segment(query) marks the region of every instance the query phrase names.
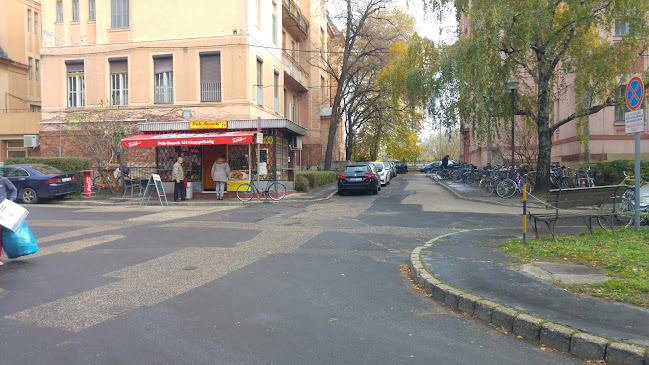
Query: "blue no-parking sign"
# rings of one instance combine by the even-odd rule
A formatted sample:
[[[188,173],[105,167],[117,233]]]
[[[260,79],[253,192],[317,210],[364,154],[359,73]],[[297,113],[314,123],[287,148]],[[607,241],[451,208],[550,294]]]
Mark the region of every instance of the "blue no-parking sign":
[[[636,76],[631,79],[627,85],[625,96],[626,102],[627,107],[632,111],[634,111],[641,107],[644,95],[644,85],[642,79]]]

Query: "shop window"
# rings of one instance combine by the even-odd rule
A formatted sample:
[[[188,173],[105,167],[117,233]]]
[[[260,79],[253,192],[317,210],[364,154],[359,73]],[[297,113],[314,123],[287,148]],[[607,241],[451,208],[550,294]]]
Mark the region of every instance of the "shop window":
[[[180,147],[176,146],[169,146],[165,147],[156,147],[156,161],[157,171],[160,176],[162,181],[171,181],[171,176],[173,165],[179,156],[183,157],[183,168],[189,181],[202,181],[202,146],[184,146]]]
[[[126,59],[115,59],[113,60],[109,60],[110,66],[110,73],[111,81],[110,79],[111,91],[111,105],[116,106],[121,106],[128,105],[128,64]]]
[[[169,104],[173,103],[173,58],[169,55],[163,56],[154,57],[154,71],[155,75],[154,92],[154,103],[159,104]]]
[[[220,53],[215,53],[212,52],[208,53],[200,53],[200,74],[201,102],[221,102],[221,76],[220,57]]]
[[[85,105],[84,94],[84,65],[83,61],[70,61],[66,64],[67,74],[67,85],[68,107],[71,108],[83,107]]]

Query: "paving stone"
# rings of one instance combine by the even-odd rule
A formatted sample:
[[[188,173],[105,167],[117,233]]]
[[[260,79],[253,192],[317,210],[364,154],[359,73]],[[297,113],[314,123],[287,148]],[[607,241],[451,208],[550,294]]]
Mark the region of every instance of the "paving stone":
[[[511,332],[513,328],[513,323],[516,316],[518,312],[516,310],[506,307],[502,306],[494,309],[492,315],[492,324],[498,327],[503,327],[506,331]]]
[[[571,337],[570,353],[578,357],[589,360],[604,360],[608,340],[601,337],[583,333],[577,333]]]
[[[431,294],[432,294],[433,290],[433,285],[431,281],[426,280],[423,287],[426,293]]]
[[[520,314],[513,320],[513,332],[515,335],[519,335],[526,339],[534,341],[538,341],[539,339],[540,328],[543,321],[542,319],[526,314]]]
[[[606,350],[605,361],[610,365],[644,365],[645,355],[646,348],[640,346],[617,342],[610,343]]]
[[[571,338],[572,334],[575,330],[569,327],[549,322],[547,322],[542,325],[540,332],[540,337],[539,339],[541,343],[551,347],[559,351],[570,352]]]
[[[458,299],[462,292],[456,289],[452,288],[448,289],[450,290],[446,290],[445,296],[444,303],[450,307],[456,309],[458,308]]]
[[[463,293],[458,297],[458,304],[457,308],[462,312],[472,316],[475,310],[475,303],[482,299],[479,297],[471,294]]]
[[[477,318],[485,322],[490,323],[492,322],[492,313],[494,308],[500,306],[500,304],[489,300],[484,299],[475,303],[474,313],[476,314]]]
[[[450,289],[450,287],[446,285],[442,284],[438,284],[440,285],[434,285],[433,288],[432,297],[436,300],[440,302],[445,302],[445,298],[446,292],[445,294],[445,289]]]

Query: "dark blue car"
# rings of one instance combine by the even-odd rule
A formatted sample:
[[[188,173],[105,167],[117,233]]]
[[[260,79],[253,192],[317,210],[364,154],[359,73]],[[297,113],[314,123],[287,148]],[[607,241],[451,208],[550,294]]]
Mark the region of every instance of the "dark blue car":
[[[18,191],[18,197],[23,203],[30,204],[36,203],[42,198],[62,198],[77,191],[77,187],[76,174],[63,172],[51,166],[40,164],[21,164],[19,165],[6,165],[0,168],[1,175],[7,178],[14,184]]]

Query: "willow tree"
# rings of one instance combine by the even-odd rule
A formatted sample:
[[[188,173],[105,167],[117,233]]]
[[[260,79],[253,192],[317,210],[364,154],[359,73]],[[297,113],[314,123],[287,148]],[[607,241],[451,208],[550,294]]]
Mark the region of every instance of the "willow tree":
[[[519,81],[514,113],[522,118],[528,118],[538,130],[537,191],[546,191],[550,185],[549,179],[552,136],[559,127],[597,113],[606,107],[622,103],[616,91],[635,69],[636,62],[647,52],[643,49],[649,40],[649,1],[613,0],[567,0],[563,1],[531,0],[422,0],[439,15],[447,5],[456,5],[460,39],[453,45],[443,50],[442,61],[427,74],[438,82],[426,91],[431,99],[439,100],[442,93],[447,92],[458,96],[434,112],[444,113],[449,123],[471,123],[476,136],[483,136],[488,129],[505,131],[512,112],[506,80],[515,76]],[[573,114],[556,120],[552,109],[559,100],[569,98],[577,101]],[[613,39],[614,32],[624,36]]]

